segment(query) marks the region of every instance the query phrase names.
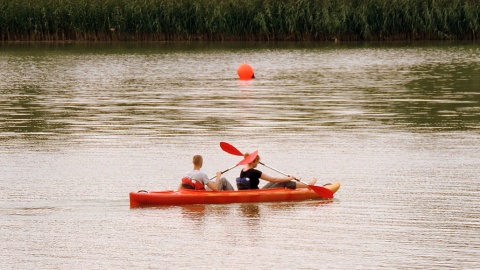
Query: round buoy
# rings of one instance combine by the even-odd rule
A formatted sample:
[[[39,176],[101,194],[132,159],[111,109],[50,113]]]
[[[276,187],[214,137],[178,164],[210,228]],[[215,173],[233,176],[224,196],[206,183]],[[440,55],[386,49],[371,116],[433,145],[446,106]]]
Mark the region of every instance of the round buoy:
[[[242,64],[238,67],[237,72],[237,73],[241,80],[250,80],[254,78],[255,78],[253,69],[250,65],[246,64]]]

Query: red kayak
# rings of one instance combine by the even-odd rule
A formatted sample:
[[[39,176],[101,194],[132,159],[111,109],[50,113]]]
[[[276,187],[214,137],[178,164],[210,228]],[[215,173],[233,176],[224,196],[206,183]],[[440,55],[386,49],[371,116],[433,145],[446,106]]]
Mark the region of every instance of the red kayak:
[[[304,188],[294,190],[282,188],[276,188],[274,189],[240,190],[230,191],[216,191],[194,190],[183,189],[178,191],[169,190],[165,191],[159,191],[145,192],[147,191],[132,192],[129,194],[130,200],[130,207],[156,206],[165,205],[177,205],[200,204],[218,204],[241,203],[272,202],[285,202],[311,200],[317,200],[326,199],[310,189]],[[340,183],[323,186],[335,193],[340,187]]]

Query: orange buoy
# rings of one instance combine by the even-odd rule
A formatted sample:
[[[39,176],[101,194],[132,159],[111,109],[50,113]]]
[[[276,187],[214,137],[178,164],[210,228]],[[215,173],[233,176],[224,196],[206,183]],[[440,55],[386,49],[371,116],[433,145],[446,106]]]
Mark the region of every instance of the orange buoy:
[[[237,73],[241,80],[250,80],[254,78],[255,78],[253,69],[250,65],[246,64],[242,64],[238,67],[237,72]]]

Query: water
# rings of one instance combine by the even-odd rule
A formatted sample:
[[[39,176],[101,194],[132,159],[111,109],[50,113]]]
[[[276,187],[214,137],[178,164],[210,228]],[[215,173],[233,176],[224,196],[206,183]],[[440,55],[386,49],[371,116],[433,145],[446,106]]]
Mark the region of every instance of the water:
[[[17,44],[0,46],[0,239],[0,269],[270,269],[470,269],[479,268],[480,225],[478,204],[480,165],[480,50],[477,44],[444,43],[346,44],[250,44],[157,43],[153,44]],[[225,140],[243,151],[258,150],[267,165],[306,179],[317,176],[320,183],[342,181],[342,187],[331,201],[168,207],[129,209],[129,191],[175,189],[183,173],[190,169],[191,155],[200,153],[205,157],[204,171],[211,175],[237,163],[239,158],[223,153],[217,144]],[[253,65],[257,79],[250,81],[237,81],[235,70],[243,62]],[[230,181],[236,178],[239,168],[225,174]],[[268,174],[277,174],[266,168],[259,168]]]

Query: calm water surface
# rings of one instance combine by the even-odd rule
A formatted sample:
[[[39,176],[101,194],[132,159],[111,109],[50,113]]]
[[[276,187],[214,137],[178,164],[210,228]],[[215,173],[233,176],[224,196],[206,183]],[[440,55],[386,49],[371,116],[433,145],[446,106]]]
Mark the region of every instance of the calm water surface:
[[[480,269],[480,213],[478,198],[480,190],[480,47],[476,43],[406,44],[160,44],[70,44],[0,45],[0,269],[456,269]],[[223,153],[217,144],[225,140],[243,151],[258,150],[265,164],[305,179],[316,176],[320,183],[342,181],[342,186],[333,200],[290,203],[240,204],[129,209],[128,195],[130,191],[175,189],[183,173],[190,169],[192,154],[202,154],[205,159],[204,171],[211,175],[237,163],[239,158]],[[257,79],[250,81],[237,81],[236,68],[245,61],[254,67]],[[230,182],[239,174],[239,168],[225,174]],[[277,174],[266,168],[259,168],[269,174]]]

